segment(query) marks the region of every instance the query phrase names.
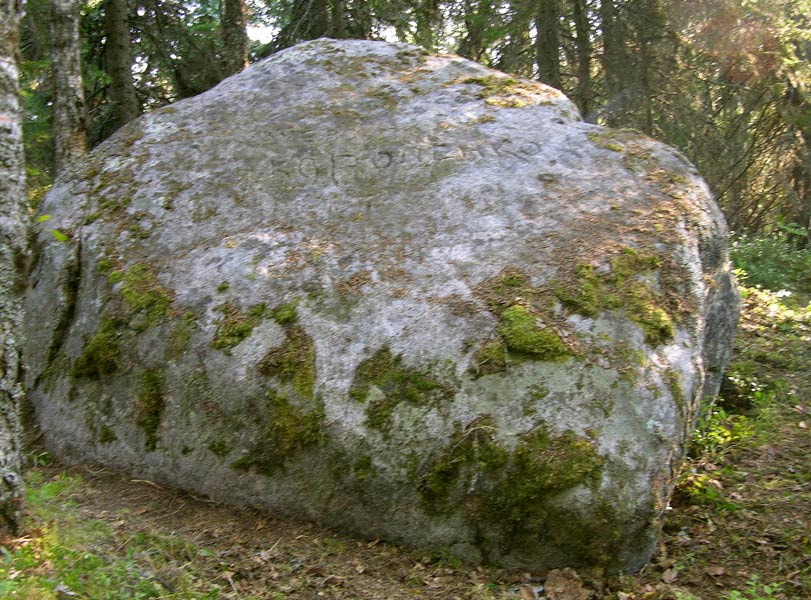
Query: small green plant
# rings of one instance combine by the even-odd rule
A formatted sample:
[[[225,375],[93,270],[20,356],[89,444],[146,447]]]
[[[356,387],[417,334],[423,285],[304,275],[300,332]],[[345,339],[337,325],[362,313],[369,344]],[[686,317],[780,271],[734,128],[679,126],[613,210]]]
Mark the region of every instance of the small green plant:
[[[782,587],[780,584],[765,584],[761,583],[760,578],[757,574],[753,574],[747,582],[743,591],[732,591],[724,594],[725,600],[776,600],[781,591]]]
[[[698,456],[720,454],[730,447],[752,437],[756,431],[754,422],[746,416],[730,414],[721,407],[714,403],[699,420],[698,426],[693,435],[693,453]]]

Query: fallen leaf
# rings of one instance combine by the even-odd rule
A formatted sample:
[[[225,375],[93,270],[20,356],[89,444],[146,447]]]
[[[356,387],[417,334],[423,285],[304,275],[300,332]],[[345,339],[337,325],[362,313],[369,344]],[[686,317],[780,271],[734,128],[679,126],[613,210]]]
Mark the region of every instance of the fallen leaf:
[[[533,590],[530,586],[521,586],[519,589],[522,600],[536,600],[537,597]]]
[[[709,576],[717,577],[725,574],[725,568],[721,566],[709,566],[705,571]]]
[[[570,568],[551,570],[547,576],[545,588],[546,595],[549,600],[588,600],[591,596],[591,592],[583,587],[583,581],[576,572]]]
[[[800,429],[805,430],[809,427],[805,421],[801,421],[798,425]]]
[[[678,575],[678,571],[673,568],[667,570],[663,573],[661,578],[664,583],[671,584],[677,579]]]

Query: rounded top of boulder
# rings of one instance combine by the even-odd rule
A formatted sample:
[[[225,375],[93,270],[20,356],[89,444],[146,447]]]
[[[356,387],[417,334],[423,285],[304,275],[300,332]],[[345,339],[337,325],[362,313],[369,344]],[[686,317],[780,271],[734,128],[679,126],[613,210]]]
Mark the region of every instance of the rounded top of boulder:
[[[223,252],[222,273],[272,272],[274,277],[340,282],[365,272],[390,291],[409,289],[423,296],[435,276],[449,294],[460,275],[473,285],[515,263],[535,263],[535,277],[554,274],[561,262],[593,261],[626,248],[661,243],[684,220],[715,230],[723,222],[693,168],[675,151],[634,132],[610,130],[581,122],[576,107],[560,92],[538,82],[516,79],[457,56],[433,56],[416,46],[395,43],[320,39],[290,48],[256,64],[205,93],[155,111],[125,126],[56,186],[43,208],[68,232],[80,226],[114,237],[128,248],[127,260],[164,260],[209,246],[266,248],[256,264],[231,264]],[[70,185],[71,203],[59,199],[64,185]]]

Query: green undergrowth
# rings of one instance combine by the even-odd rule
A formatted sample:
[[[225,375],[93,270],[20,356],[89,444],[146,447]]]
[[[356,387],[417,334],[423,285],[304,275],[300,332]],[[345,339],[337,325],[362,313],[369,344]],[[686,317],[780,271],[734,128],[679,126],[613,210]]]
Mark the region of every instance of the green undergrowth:
[[[801,306],[794,294],[785,292],[791,285],[789,269],[769,290],[758,287],[741,287],[742,313],[735,349],[718,396],[704,403],[687,458],[678,478],[672,503],[674,510],[664,530],[677,532],[677,569],[697,581],[702,570],[720,573],[710,594],[696,593],[696,597],[729,600],[782,600],[811,597],[811,566],[806,560],[811,552],[811,539],[804,524],[811,501],[811,467],[807,459],[811,446],[807,431],[811,423],[809,353],[811,338],[811,306]],[[720,568],[737,561],[736,570]]]
[[[28,600],[61,600],[65,598],[84,598],[96,600],[121,600],[155,598],[208,599],[219,598],[226,590],[219,586],[207,585],[196,573],[193,563],[204,550],[170,532],[124,531],[106,521],[94,519],[80,512],[77,503],[83,484],[81,477],[47,473],[35,468],[27,473],[25,536],[0,544],[0,598]],[[134,515],[122,515],[127,520],[138,520]]]
[[[811,298],[811,248],[798,248],[795,241],[799,236],[793,234],[791,228],[789,232],[779,231],[772,235],[759,237],[738,236],[733,238],[730,248],[730,256],[737,270],[735,275],[747,286],[751,288],[755,287],[776,292],[788,292],[801,304],[807,303]]]

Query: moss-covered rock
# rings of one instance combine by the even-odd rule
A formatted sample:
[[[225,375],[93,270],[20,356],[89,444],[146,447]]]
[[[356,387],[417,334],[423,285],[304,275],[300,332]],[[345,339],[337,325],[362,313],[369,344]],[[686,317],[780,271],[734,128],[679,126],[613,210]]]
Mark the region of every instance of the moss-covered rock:
[[[71,371],[72,377],[99,380],[116,372],[120,366],[119,343],[119,331],[122,325],[117,319],[107,318],[102,322],[98,331],[87,341],[81,354],[74,363]]]
[[[144,430],[147,450],[155,450],[159,439],[158,432],[165,406],[165,375],[163,371],[158,369],[149,369],[142,374],[141,385],[138,397],[138,411],[137,424]]]
[[[299,451],[318,446],[324,439],[323,421],[324,415],[322,406],[318,404],[311,410],[307,411],[293,405],[285,397],[269,391],[268,396],[269,409],[266,425],[260,438],[254,446],[241,457],[231,464],[231,468],[242,471],[248,470],[269,476],[282,467],[289,458]]]
[[[532,314],[526,307],[515,305],[508,308],[501,313],[498,330],[509,350],[531,355],[542,360],[553,360],[573,354],[556,332],[543,324],[539,316]]]
[[[226,302],[216,308],[223,315],[217,324],[215,333],[210,345],[215,348],[227,353],[234,347],[251,335],[253,329],[263,318],[266,306],[262,303],[250,306],[244,313],[234,302]]]
[[[349,394],[352,399],[366,404],[367,425],[384,433],[390,429],[393,413],[401,403],[425,407],[452,397],[453,389],[440,381],[427,370],[420,370],[403,366],[401,356],[393,356],[388,348],[384,347],[357,367]]]
[[[595,563],[612,570],[636,570],[650,557],[676,466],[703,396],[714,394],[729,351],[737,304],[722,219],[699,177],[679,154],[635,132],[616,132],[580,121],[574,103],[542,83],[511,77],[458,57],[428,56],[414,46],[367,41],[321,39],[276,53],[211,90],[149,114],[121,129],[57,179],[40,208],[51,220],[37,231],[25,330],[26,384],[48,446],[72,461],[87,461],[217,498],[319,522],[344,531],[520,570]],[[65,233],[59,242],[47,230]]]
[[[269,377],[275,377],[280,381],[291,385],[296,392],[306,398],[312,398],[315,374],[315,350],[311,339],[302,328],[289,324],[286,328],[286,339],[283,345],[267,352],[257,366],[258,371],[263,375]],[[285,323],[295,322],[295,318],[290,319],[284,318]]]

